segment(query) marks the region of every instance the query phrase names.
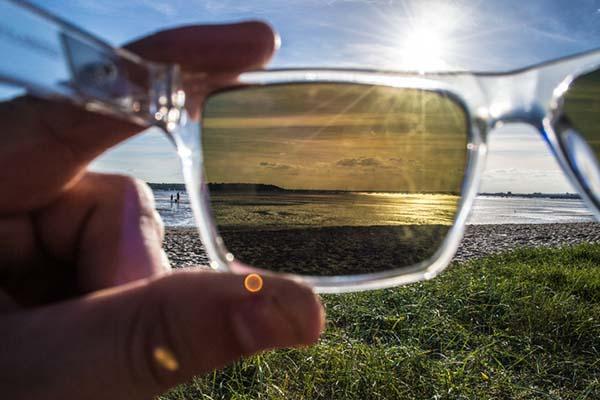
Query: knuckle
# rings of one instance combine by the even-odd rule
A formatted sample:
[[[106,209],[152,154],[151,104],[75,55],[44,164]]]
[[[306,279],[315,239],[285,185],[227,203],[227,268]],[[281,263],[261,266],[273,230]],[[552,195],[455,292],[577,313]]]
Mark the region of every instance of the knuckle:
[[[164,240],[165,234],[165,227],[164,222],[158,211],[154,210],[153,211],[152,215],[152,219],[154,223],[160,239],[161,241]]]
[[[164,239],[165,233],[164,223],[160,215],[155,208],[154,194],[148,184],[142,180],[127,175],[111,174],[104,174],[99,176],[102,183],[105,188],[104,192],[112,194],[107,198],[112,199],[112,206],[124,211],[121,216],[135,223],[141,223],[150,227],[154,230],[160,243]],[[105,197],[99,200],[104,201]]]
[[[130,176],[118,175],[117,178],[119,189],[122,195],[123,200],[139,206],[140,210],[150,214],[154,209],[154,197],[151,189],[144,181]]]
[[[160,233],[163,229],[163,223],[160,215],[156,212],[154,196],[151,188],[144,181],[130,176],[122,175],[111,175],[109,179],[109,183],[114,191],[118,193],[116,197],[121,204],[130,209],[137,215],[142,218],[149,218],[155,225]]]

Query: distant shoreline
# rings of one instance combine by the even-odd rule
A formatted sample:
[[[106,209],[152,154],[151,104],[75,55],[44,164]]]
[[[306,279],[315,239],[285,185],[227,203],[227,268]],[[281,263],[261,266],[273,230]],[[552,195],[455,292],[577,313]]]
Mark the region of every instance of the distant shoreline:
[[[358,192],[369,193],[387,193],[418,194],[429,194],[458,195],[458,193],[452,192],[418,192],[412,193],[385,191],[363,190],[320,190],[298,189],[286,189],[275,185],[267,184],[239,183],[209,183],[209,190],[215,193],[313,193],[317,192],[322,193],[354,193]],[[491,193],[485,192],[477,195],[479,197],[519,198],[567,199],[580,200],[581,198],[578,194],[572,193],[539,193],[541,192],[529,193],[495,192]],[[160,190],[186,192],[185,184],[175,183],[147,183],[154,190]]]
[[[209,190],[213,193],[240,193],[238,194],[275,193],[306,194],[316,193],[320,194],[371,193],[381,193],[418,195],[423,194],[450,195],[459,196],[458,192],[414,192],[414,193],[395,191],[369,190],[362,190],[358,189],[354,190],[318,189],[289,189],[270,184],[254,183],[212,183],[208,183]],[[147,183],[154,190],[186,191],[184,184],[156,183]]]
[[[582,199],[578,194],[570,193],[538,193],[540,192],[532,193],[523,193],[501,192],[495,193],[478,193],[477,196],[480,197],[488,197],[521,198],[538,198],[561,199]]]

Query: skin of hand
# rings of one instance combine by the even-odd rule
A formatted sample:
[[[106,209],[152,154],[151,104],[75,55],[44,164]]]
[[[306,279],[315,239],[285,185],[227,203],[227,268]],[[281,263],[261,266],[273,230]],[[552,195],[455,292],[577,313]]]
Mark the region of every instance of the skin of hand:
[[[243,356],[268,349],[314,344],[324,327],[324,309],[310,288],[280,277],[265,276],[262,290],[254,294],[244,289],[242,275],[186,270],[171,271],[162,249],[164,228],[154,208],[152,193],[144,183],[125,176],[93,173],[86,169],[91,160],[111,146],[141,131],[139,127],[72,106],[25,96],[0,104],[4,125],[0,153],[0,267],[0,394],[9,399],[148,399],[187,379],[223,366]],[[269,26],[256,21],[230,25],[192,26],[162,31],[125,46],[148,60],[181,64],[186,77],[186,84],[198,105],[206,93],[235,79],[241,71],[263,67],[275,51],[275,37]],[[156,348],[164,349],[177,361],[168,368],[155,359]]]

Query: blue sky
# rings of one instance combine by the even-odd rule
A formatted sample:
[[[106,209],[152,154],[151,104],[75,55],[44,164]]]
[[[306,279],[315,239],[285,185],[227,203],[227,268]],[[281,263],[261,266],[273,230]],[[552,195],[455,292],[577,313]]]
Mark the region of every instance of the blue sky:
[[[255,19],[268,21],[281,34],[282,46],[270,67],[348,67],[394,69],[420,69],[424,63],[426,69],[455,69],[497,71],[515,68],[593,48],[600,47],[600,0],[554,1],[463,1],[291,0],[287,1],[181,0],[164,1],[144,0],[38,0],[34,2],[117,45],[160,29],[184,24],[225,22]],[[546,192],[562,192],[571,190],[535,131],[523,126],[508,126],[492,134],[487,168],[481,191]],[[110,151],[94,163],[94,168],[104,171],[117,171],[132,174],[151,182],[177,182],[182,180],[172,147],[158,132],[151,130]],[[435,56],[418,54],[421,47],[433,47]]]

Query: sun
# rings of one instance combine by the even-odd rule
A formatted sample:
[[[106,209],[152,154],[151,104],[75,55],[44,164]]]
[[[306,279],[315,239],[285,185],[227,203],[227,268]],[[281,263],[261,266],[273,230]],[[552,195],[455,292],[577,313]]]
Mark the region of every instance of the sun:
[[[442,31],[437,30],[432,27],[418,27],[409,30],[401,37],[397,52],[397,57],[399,58],[403,68],[420,72],[436,70],[442,70],[448,67],[445,59],[448,55],[448,43]]]
[[[474,29],[473,21],[478,13],[476,7],[472,8],[453,2],[440,1],[430,2],[412,2],[404,7],[399,7],[396,13],[392,12],[388,14],[380,13],[381,20],[374,29],[376,33],[373,37],[382,44],[367,49],[373,55],[368,59],[377,59],[378,55],[383,67],[395,70],[410,72],[436,72],[462,70],[461,64],[469,57],[471,42],[467,40],[469,36],[466,32],[470,29]]]

